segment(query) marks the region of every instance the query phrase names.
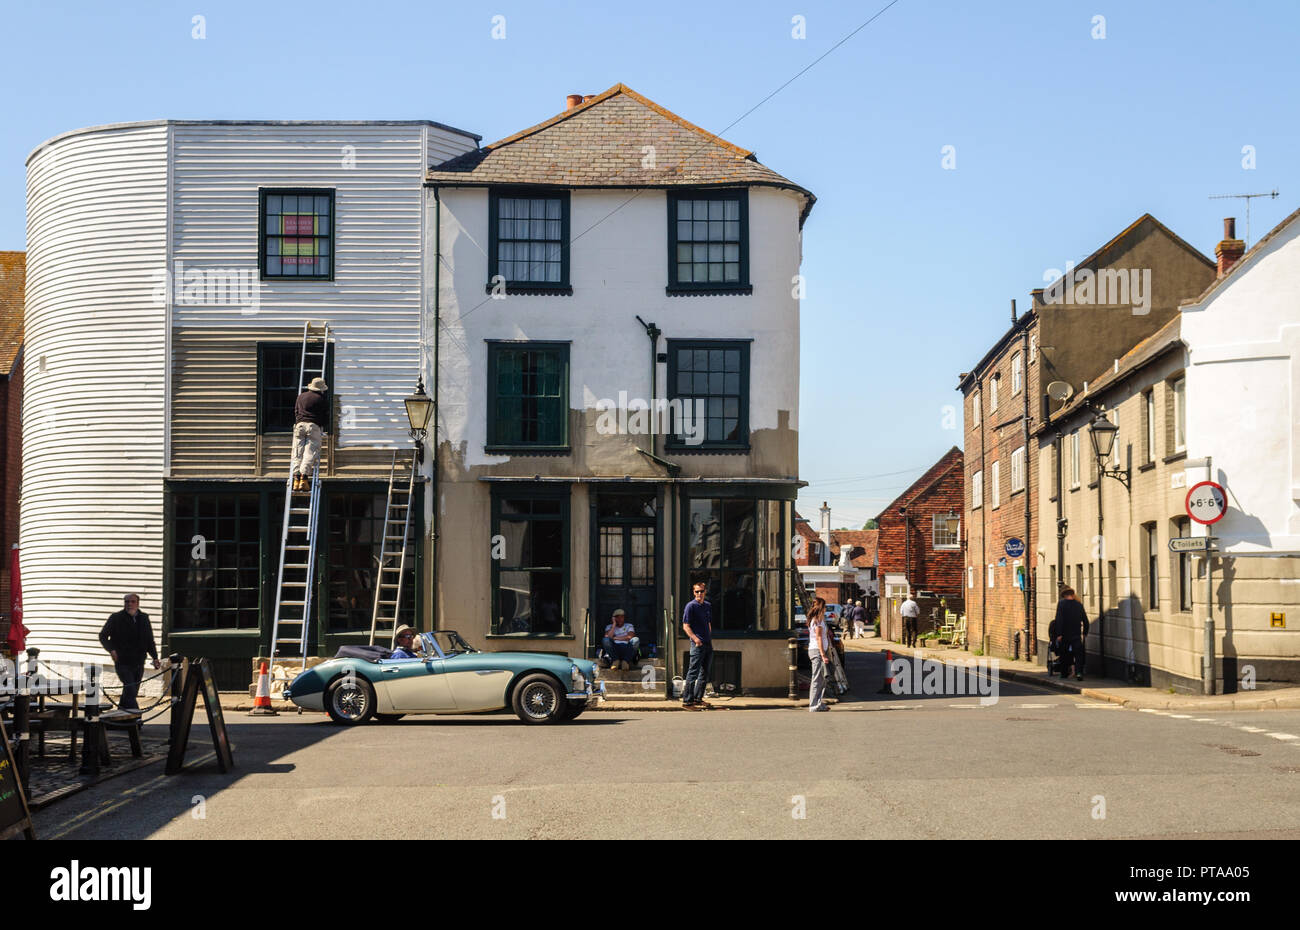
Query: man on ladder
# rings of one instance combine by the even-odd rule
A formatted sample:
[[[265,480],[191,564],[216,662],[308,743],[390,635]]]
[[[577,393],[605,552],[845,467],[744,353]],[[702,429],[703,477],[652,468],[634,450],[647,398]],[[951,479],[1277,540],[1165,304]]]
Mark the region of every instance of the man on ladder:
[[[321,377],[314,377],[306,389],[298,396],[295,405],[295,424],[291,463],[294,492],[309,491],[311,477],[319,460],[322,443],[322,432],[328,421],[329,408],[325,393],[329,388]]]

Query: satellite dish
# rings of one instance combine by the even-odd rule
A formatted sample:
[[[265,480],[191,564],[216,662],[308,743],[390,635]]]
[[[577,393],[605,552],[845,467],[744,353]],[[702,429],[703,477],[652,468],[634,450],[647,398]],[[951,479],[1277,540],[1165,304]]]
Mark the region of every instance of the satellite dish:
[[[1074,393],[1073,389],[1068,383],[1061,381],[1052,381],[1047,386],[1046,391],[1049,397],[1060,402],[1066,402]]]

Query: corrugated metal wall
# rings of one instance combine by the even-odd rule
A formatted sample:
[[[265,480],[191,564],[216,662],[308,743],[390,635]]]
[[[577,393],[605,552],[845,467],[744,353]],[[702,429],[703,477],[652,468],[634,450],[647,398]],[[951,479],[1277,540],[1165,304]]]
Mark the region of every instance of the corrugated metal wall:
[[[23,493],[21,512],[22,579],[26,625],[34,631],[28,642],[54,658],[105,657],[96,636],[108,614],[121,608],[123,592],[138,591],[144,611],[157,617],[161,605],[166,309],[153,294],[166,259],[167,128],[155,125],[82,133],[56,140],[33,155],[28,166],[28,270],[26,302]]]

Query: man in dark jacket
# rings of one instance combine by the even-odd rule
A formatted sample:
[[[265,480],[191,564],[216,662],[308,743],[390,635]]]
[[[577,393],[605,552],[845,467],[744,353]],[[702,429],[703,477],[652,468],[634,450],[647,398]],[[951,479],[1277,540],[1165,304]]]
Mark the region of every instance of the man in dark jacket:
[[[124,710],[139,710],[137,700],[138,690],[142,679],[146,654],[153,658],[153,669],[160,669],[160,665],[153,633],[148,616],[139,610],[139,596],[134,594],[124,596],[124,609],[111,615],[100,633],[101,644],[109,653],[123,687],[119,707]]]
[[[320,454],[323,430],[328,423],[329,405],[325,395],[328,387],[325,381],[319,377],[311,380],[307,389],[298,396],[295,403],[295,420],[291,464],[294,491],[306,491]]]
[[[1074,665],[1076,680],[1083,680],[1086,658],[1083,641],[1088,632],[1089,624],[1084,607],[1078,601],[1072,588],[1067,587],[1062,590],[1055,617],[1049,628],[1049,635],[1055,635],[1061,678],[1068,677],[1070,665]]]

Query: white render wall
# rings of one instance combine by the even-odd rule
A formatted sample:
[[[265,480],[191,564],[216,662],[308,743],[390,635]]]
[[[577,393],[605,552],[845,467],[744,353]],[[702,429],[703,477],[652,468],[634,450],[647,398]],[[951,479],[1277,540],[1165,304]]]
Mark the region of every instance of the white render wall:
[[[635,315],[663,330],[658,349],[663,352],[667,338],[751,338],[749,427],[751,431],[798,426],[799,301],[792,294],[800,263],[799,202],[794,193],[752,186],[749,191],[750,296],[667,296],[667,197],[663,190],[571,190],[571,296],[512,295],[494,301],[487,296],[488,194],[485,188],[441,188],[441,269],[440,442],[449,440],[455,449],[465,444],[465,468],[504,462],[510,457],[486,454],[487,339],[570,340],[570,408],[593,409],[602,397],[617,401],[622,390],[631,398],[650,398],[649,341]],[[667,364],[658,364],[659,397],[664,396]]]
[[[1188,347],[1187,398],[1188,457],[1191,462],[1211,455],[1213,472],[1228,491],[1229,514],[1212,528],[1222,550],[1236,555],[1300,553],[1300,392],[1300,221],[1292,221],[1199,305],[1182,307],[1181,334]],[[1205,468],[1188,467],[1188,485],[1205,478]]]
[[[174,125],[173,218],[173,270],[239,269],[257,276],[259,187],[335,188],[335,275],[332,281],[260,281],[256,312],[240,306],[197,306],[174,302],[171,319],[175,328],[301,328],[304,320],[330,323],[336,341],[333,391],[350,424],[339,432],[339,446],[382,447],[409,445],[403,397],[413,391],[420,369],[424,172],[430,164],[474,148],[474,139],[423,123],[348,123],[238,124],[178,123]]]
[[[33,631],[27,642],[51,658],[105,658],[96,636],[108,615],[122,607],[122,593],[139,592],[143,611],[152,615],[157,634],[162,580],[166,316],[152,298],[154,274],[164,268],[166,252],[167,127],[157,124],[72,134],[50,141],[29,158],[23,419],[23,464],[20,539],[25,624]]]

